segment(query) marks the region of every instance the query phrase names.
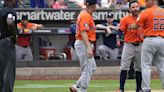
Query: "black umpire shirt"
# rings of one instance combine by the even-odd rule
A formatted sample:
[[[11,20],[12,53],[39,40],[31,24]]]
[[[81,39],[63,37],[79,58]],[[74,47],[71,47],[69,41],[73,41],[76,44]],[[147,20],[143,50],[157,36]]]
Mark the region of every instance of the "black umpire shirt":
[[[7,23],[6,19],[7,21],[7,18],[12,18],[15,23],[15,26],[17,26],[17,20],[16,22],[17,19],[15,10],[11,9],[13,8],[7,7],[5,7],[1,9],[0,12],[0,39],[2,39],[9,36],[13,36],[12,35],[8,29]],[[14,30],[13,28],[13,31],[18,30],[16,29]]]

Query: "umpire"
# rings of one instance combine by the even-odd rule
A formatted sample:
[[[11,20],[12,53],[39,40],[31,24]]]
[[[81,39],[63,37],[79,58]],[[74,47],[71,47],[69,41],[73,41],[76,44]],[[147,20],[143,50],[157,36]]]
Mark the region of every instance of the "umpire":
[[[16,6],[16,4],[15,0],[5,0],[4,5],[5,6],[1,9],[0,10],[0,92],[13,92],[13,88],[15,79],[15,69],[16,57],[15,46],[17,30],[16,21],[16,13],[12,8]]]

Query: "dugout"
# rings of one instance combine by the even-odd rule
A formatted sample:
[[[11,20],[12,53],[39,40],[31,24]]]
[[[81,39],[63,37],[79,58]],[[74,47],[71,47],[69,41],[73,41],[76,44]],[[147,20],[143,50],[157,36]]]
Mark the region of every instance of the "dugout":
[[[19,62],[18,60],[17,65],[18,66],[52,66],[57,63],[63,62],[77,62],[73,60],[72,61],[69,54],[70,47],[69,42],[70,42],[72,38],[70,30],[70,24],[75,20],[77,16],[80,11],[80,9],[59,9],[41,8],[36,9],[30,8],[24,9],[26,8],[16,8],[17,16],[17,20],[18,18],[19,22],[22,17],[22,15],[27,15],[29,19],[30,22],[39,23],[44,25],[45,26],[43,29],[39,29],[32,33],[32,42],[31,46],[33,54],[34,60],[35,61]],[[104,22],[107,15],[109,14],[113,14],[115,20],[119,21],[120,19],[128,14],[128,10],[105,9],[104,9],[100,9],[93,13],[93,16],[96,24]],[[48,51],[57,53],[57,57],[51,58],[49,59],[47,58],[41,59],[40,53],[42,53],[40,51],[45,54],[50,52],[46,52],[46,47]],[[110,62],[109,61],[107,65],[119,65],[119,59]],[[96,42],[95,46],[102,44],[102,38],[100,37]],[[97,29],[97,34],[102,34],[104,33],[98,30]],[[98,58],[96,61],[100,62],[104,60],[100,60],[99,61],[99,57],[95,57]],[[74,64],[77,65],[76,63]],[[48,54],[47,55],[48,58]]]

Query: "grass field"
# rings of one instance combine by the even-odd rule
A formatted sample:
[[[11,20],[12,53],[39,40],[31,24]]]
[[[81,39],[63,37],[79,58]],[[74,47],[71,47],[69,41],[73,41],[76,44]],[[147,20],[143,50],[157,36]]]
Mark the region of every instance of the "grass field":
[[[76,81],[74,80],[17,80],[15,84],[14,91],[15,92],[69,92],[68,87],[74,83]],[[119,85],[118,82],[120,81],[116,80],[92,80],[89,87],[88,92],[115,92],[115,89],[117,89]],[[134,92],[135,88],[135,80],[128,80],[126,81],[125,90],[131,90],[131,92]],[[160,90],[162,89],[161,85],[161,81],[159,80],[152,80],[151,82],[151,86],[153,90]],[[151,91],[154,92],[158,92],[156,91]],[[158,91],[161,92],[163,91]]]

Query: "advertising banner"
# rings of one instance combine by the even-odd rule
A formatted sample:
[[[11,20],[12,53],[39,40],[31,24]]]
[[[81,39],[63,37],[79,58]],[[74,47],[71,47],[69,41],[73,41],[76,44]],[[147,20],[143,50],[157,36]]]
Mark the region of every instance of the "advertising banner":
[[[81,10],[73,9],[58,10],[50,9],[16,9],[17,13],[17,17],[19,21],[22,17],[22,15],[27,15],[29,19],[29,20],[36,21],[71,21],[75,20],[77,16],[80,11]],[[105,20],[107,15],[109,14],[113,14],[115,19],[117,20],[121,20],[120,19],[128,14],[128,10],[113,10],[107,9],[109,10],[97,10],[97,11],[93,13],[94,20],[96,21],[101,20]]]

